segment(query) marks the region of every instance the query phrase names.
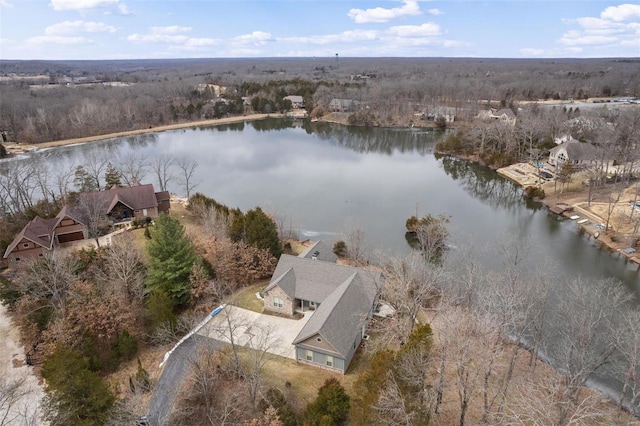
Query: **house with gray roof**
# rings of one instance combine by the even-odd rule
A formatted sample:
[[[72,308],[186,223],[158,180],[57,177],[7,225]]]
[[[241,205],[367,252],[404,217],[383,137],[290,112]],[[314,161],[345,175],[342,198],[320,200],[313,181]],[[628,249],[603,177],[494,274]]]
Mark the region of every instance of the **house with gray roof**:
[[[312,315],[294,341],[297,361],[345,373],[366,332],[366,328],[373,315],[382,284],[382,277],[380,273],[372,270],[335,264],[335,256],[324,243],[316,243],[298,256],[282,255],[279,261],[270,283],[263,292],[265,311],[287,316],[301,312]]]
[[[354,112],[360,106],[361,102],[356,100],[335,98],[330,101],[329,106],[329,110],[332,112]]]
[[[290,100],[294,109],[304,108],[305,105],[303,97],[299,95],[288,95],[290,96],[286,96],[282,99],[286,99]]]
[[[550,150],[549,161],[549,165],[561,167],[564,163],[569,163],[575,166],[585,166],[596,160],[597,156],[596,148],[592,144],[586,143],[582,143],[574,139],[571,139],[558,145]]]

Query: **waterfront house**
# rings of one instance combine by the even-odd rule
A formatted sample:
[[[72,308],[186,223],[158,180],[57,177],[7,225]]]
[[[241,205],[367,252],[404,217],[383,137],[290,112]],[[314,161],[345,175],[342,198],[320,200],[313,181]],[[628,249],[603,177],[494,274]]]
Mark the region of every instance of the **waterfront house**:
[[[304,108],[304,105],[305,106],[303,97],[298,95],[288,95],[290,96],[286,96],[282,99],[287,99],[291,101],[292,105],[292,108],[297,109]]]
[[[37,216],[28,223],[18,234],[7,248],[3,257],[11,265],[30,258],[41,257],[46,253],[53,251],[57,245],[87,239],[90,224],[108,228],[115,225],[128,223],[137,218],[157,218],[159,213],[167,213],[170,208],[168,191],[155,192],[152,184],[142,185],[138,184],[131,187],[118,187],[103,191],[78,194],[74,201],[64,206],[55,218],[49,219],[44,219]]]
[[[294,340],[297,361],[343,373],[347,370],[350,363],[365,334],[367,326],[373,315],[382,281],[381,274],[372,270],[335,264],[336,257],[324,243],[317,243],[298,256],[282,255],[279,261],[270,283],[263,292],[265,311],[282,315],[291,316],[297,313],[305,313],[311,317]]]
[[[575,166],[585,166],[596,160],[596,148],[592,145],[588,143],[582,143],[574,139],[571,139],[558,145],[551,150],[549,156],[549,164],[553,166],[560,167],[566,163],[569,163]]]
[[[355,100],[334,98],[330,101],[329,106],[329,110],[332,112],[353,112],[360,106],[360,102]]]

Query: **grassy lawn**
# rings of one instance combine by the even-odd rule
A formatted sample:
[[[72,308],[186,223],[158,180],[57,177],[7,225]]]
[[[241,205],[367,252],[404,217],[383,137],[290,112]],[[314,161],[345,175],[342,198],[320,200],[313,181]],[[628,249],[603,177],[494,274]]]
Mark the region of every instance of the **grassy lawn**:
[[[269,359],[265,366],[264,373],[264,380],[268,387],[275,387],[281,390],[291,405],[296,411],[301,412],[305,409],[306,405],[317,397],[318,390],[328,378],[334,377],[341,381],[347,392],[351,394],[356,375],[351,373],[344,375],[319,368],[302,364],[290,359],[274,355],[268,355]]]
[[[250,310],[255,312],[262,313],[264,308],[263,301],[258,299],[254,294],[258,292],[268,285],[269,281],[267,280],[263,280],[258,283],[246,288],[242,290],[234,296],[234,304],[239,307]]]

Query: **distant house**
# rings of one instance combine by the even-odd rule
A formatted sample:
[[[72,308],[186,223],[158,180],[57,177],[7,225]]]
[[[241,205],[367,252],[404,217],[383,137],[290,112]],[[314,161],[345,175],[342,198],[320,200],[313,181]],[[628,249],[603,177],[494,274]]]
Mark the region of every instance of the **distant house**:
[[[583,166],[595,161],[597,153],[596,154],[596,149],[593,145],[586,143],[582,143],[573,139],[562,143],[550,150],[549,160],[549,164],[559,167],[566,163],[569,163],[576,166]]]
[[[373,315],[382,280],[379,272],[335,264],[336,257],[328,247],[319,241],[299,256],[282,255],[279,261],[270,283],[263,292],[265,311],[290,316],[297,312],[313,311],[311,317],[294,340],[297,361],[345,373],[361,341],[365,335],[367,325]]]
[[[556,145],[560,145],[561,143],[570,142],[581,142],[578,140],[573,138],[570,134],[566,133],[565,134],[557,137],[558,138],[553,138],[553,142],[554,141]]]
[[[329,104],[329,110],[332,112],[354,112],[360,106],[361,102],[355,100],[334,98]]]
[[[493,109],[489,110],[481,111],[478,115],[479,118],[487,120],[496,120],[514,126],[516,123],[516,117],[512,110],[507,108],[502,109],[498,110]]]
[[[285,97],[282,99],[287,99],[291,101],[293,109],[297,109],[304,108],[305,106],[304,100],[302,96],[296,95],[290,95]]]
[[[420,117],[422,120],[433,121],[437,121],[442,117],[447,123],[451,123],[455,121],[456,113],[456,109],[449,107],[437,107],[430,110],[426,110],[416,114],[415,115]]]
[[[159,213],[166,213],[170,210],[169,193],[165,191],[156,193],[152,184],[142,185],[138,184],[131,187],[123,187],[113,188],[109,190],[79,194],[74,203],[64,206],[54,219],[44,219],[37,216],[24,227],[7,248],[3,257],[8,260],[9,264],[36,257],[41,257],[46,253],[55,249],[55,245],[87,239],[89,226],[92,221],[99,221],[101,226],[112,226],[116,224],[129,222],[136,218],[157,218]]]
[[[491,118],[496,119],[502,122],[507,124],[514,125],[516,124],[516,117],[512,110],[507,108],[504,108],[492,113],[492,114]]]

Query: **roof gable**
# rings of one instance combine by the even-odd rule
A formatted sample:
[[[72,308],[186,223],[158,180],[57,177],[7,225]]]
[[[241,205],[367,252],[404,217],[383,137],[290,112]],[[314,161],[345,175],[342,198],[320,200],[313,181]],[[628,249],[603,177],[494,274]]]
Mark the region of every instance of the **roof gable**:
[[[7,248],[3,257],[7,258],[12,251],[25,239],[30,241],[37,245],[47,249],[51,249],[53,242],[52,234],[57,223],[57,219],[44,219],[36,216],[19,232]],[[41,238],[48,236],[49,240]]]
[[[293,269],[295,273],[295,289],[291,297],[321,303],[339,286],[352,275],[356,272],[360,271],[363,279],[367,281],[367,287],[376,288],[376,280],[378,280],[380,274],[373,271],[359,269],[334,263],[283,254],[280,258],[270,284],[265,291],[267,291],[277,285],[276,281],[280,279],[289,269]]]
[[[317,309],[292,343],[298,344],[317,334],[323,335],[343,358],[347,357],[366,317],[372,306],[371,302],[362,285],[362,281],[358,278],[358,272],[355,272],[347,279],[326,298]]]

